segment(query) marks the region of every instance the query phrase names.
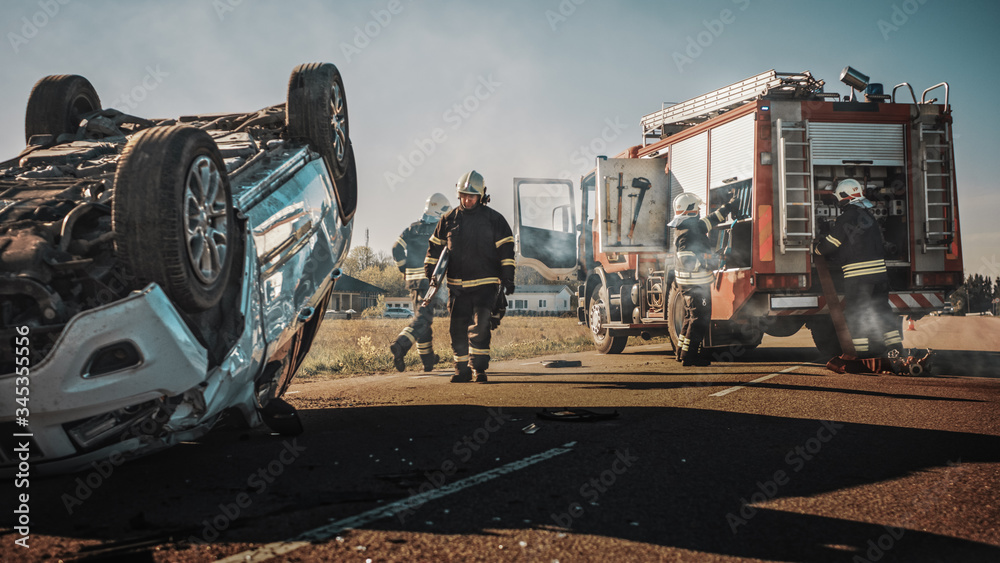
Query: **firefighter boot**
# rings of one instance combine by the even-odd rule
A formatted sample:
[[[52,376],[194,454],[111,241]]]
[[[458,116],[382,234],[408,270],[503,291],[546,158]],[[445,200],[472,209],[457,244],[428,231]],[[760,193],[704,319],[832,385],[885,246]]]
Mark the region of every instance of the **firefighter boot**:
[[[450,382],[457,383],[468,382],[472,381],[472,371],[466,362],[461,364],[456,364],[455,373],[451,378]]]
[[[696,346],[691,345],[683,356],[682,363],[683,366],[700,366],[702,367],[711,365],[711,361],[704,349],[700,345]]]
[[[440,359],[436,353],[432,352],[428,354],[421,354],[420,356],[423,366],[425,372],[429,372],[434,370],[434,368]]]
[[[474,370],[475,380],[476,383],[488,383],[488,378],[485,370]]]
[[[392,353],[394,366],[397,371],[401,372],[405,371],[405,357],[407,350],[398,342],[394,342],[390,346],[390,352]]]

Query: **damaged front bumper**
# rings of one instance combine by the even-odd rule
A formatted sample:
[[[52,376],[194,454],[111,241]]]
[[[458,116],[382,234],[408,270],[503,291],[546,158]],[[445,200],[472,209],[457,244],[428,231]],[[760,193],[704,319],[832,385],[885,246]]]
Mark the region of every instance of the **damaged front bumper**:
[[[24,378],[9,374],[0,376],[0,477],[13,476],[18,462],[10,436],[31,434],[18,440],[30,439],[31,467],[45,474],[81,470],[95,461],[140,456],[205,434],[224,410],[235,406],[251,425],[259,424],[253,382],[263,354],[259,327],[252,327],[254,315],[248,315],[242,336],[218,366],[209,366],[208,354],[160,287],[154,284],[117,302],[80,313],[67,324],[54,348],[40,364],[29,367],[27,401],[19,402],[15,389],[25,386]],[[27,419],[27,427],[19,426],[20,418]]]

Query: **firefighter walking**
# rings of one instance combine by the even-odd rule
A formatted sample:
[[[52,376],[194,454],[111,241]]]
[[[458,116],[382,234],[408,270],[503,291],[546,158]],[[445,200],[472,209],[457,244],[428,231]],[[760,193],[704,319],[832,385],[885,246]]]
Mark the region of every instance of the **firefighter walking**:
[[[889,286],[883,238],[877,219],[869,210],[875,206],[864,196],[862,186],[856,179],[846,179],[839,182],[834,192],[838,199],[841,213],[829,233],[814,241],[813,253],[833,258],[843,271],[844,314],[855,350],[860,358],[875,357],[881,354],[898,357],[903,350],[898,318],[892,311],[889,302]]]
[[[704,218],[699,218],[702,200],[694,193],[682,193],[673,200],[674,218],[667,226],[676,228],[676,241],[675,280],[680,289],[684,304],[684,319],[682,328],[678,336],[678,348],[675,359],[685,366],[710,366],[711,360],[702,349],[702,342],[707,331],[711,317],[711,287],[715,277],[707,262],[712,254],[708,234],[714,227],[726,220],[726,216],[730,214],[734,203],[730,201]]]
[[[429,288],[429,279],[424,268],[424,262],[429,245],[429,240],[442,216],[451,209],[450,203],[444,194],[436,193],[427,198],[422,218],[405,229],[392,247],[392,254],[398,268],[404,275],[408,290],[410,290],[413,307],[416,316],[413,322],[402,331],[390,347],[394,362],[394,367],[399,371],[405,371],[405,354],[415,345],[425,371],[432,371],[439,359],[433,350],[431,327],[435,304],[440,301],[442,293],[438,293],[433,301],[425,307],[421,307],[422,301]]]
[[[455,365],[452,382],[469,382],[474,377],[477,382],[486,383],[490,356],[490,346],[493,315],[499,301],[504,300],[501,288],[508,296],[514,292],[514,240],[510,226],[502,214],[486,206],[489,200],[483,178],[478,172],[472,171],[460,177],[457,186],[460,205],[443,216],[432,236],[425,261],[425,273],[430,277],[444,249],[449,248],[450,256],[446,272],[446,281],[449,291],[450,333]]]

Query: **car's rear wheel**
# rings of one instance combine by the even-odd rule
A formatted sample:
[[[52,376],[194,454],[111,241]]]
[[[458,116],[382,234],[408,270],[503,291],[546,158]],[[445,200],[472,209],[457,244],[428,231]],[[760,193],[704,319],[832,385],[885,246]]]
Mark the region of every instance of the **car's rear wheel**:
[[[214,306],[223,295],[232,269],[233,259],[231,249],[236,230],[230,185],[220,153],[213,139],[205,131],[187,126],[168,126],[144,130],[134,136],[124,150],[116,173],[112,217],[116,248],[120,259],[134,278],[136,288],[155,281],[186,312],[199,312]]]
[[[66,133],[74,133],[78,130],[82,115],[101,109],[101,102],[95,89],[86,78],[76,75],[52,75],[41,78],[33,87],[28,100],[25,118],[25,141],[28,142],[33,135],[51,135],[56,136]]]
[[[321,154],[335,185],[336,196],[342,221],[346,222],[353,216],[357,201],[356,177],[352,177],[354,158],[350,144],[348,107],[342,78],[336,66],[329,63],[308,63],[297,66],[291,74],[288,87],[286,113],[288,135],[292,138],[306,139],[315,150]]]

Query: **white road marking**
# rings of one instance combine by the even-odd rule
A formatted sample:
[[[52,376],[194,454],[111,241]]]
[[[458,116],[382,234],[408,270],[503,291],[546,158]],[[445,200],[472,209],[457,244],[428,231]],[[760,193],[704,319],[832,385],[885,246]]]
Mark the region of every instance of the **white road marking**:
[[[800,365],[798,366],[793,366],[784,370],[761,377],[751,381],[746,384],[733,387],[724,390],[710,395],[708,396],[718,397],[723,396],[732,392],[742,389],[751,384],[762,382],[780,375],[805,366]]]
[[[417,495],[346,518],[332,521],[328,524],[305,532],[290,540],[275,542],[219,560],[218,563],[236,563],[264,561],[298,549],[317,541],[327,540],[346,529],[357,528],[382,519],[390,517],[404,511],[417,508],[429,501],[456,493],[464,489],[496,478],[571,451],[576,442],[571,442],[561,446],[493,469]]]

